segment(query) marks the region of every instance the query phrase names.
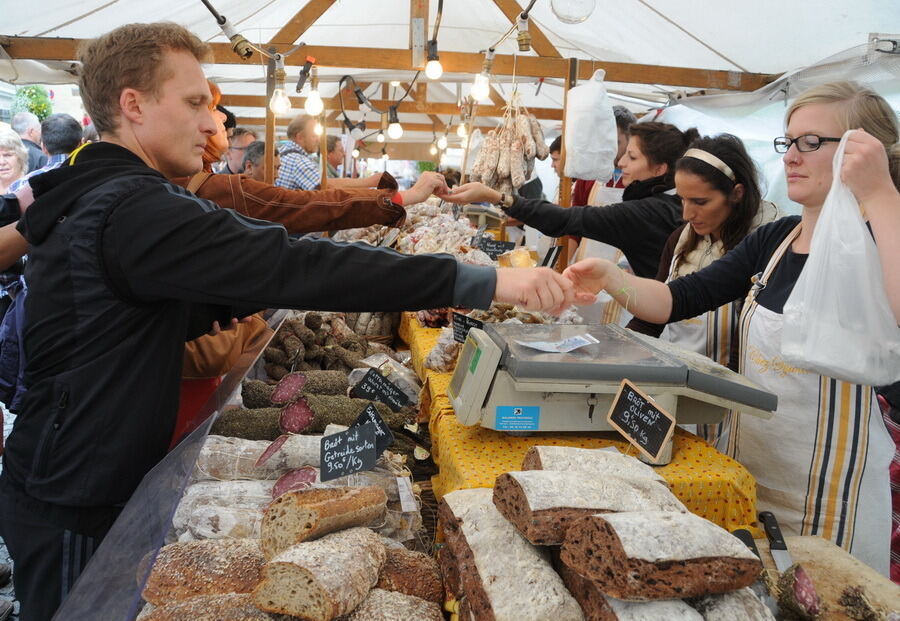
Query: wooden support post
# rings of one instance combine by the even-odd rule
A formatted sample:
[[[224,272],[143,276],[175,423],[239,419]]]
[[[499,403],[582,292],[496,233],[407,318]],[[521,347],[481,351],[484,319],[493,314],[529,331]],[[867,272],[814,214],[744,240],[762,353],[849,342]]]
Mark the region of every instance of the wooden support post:
[[[265,118],[265,137],[264,160],[264,181],[268,184],[274,184],[274,152],[275,130],[275,115],[267,104],[265,108],[266,115]],[[275,87],[275,72],[276,64],[274,58],[270,57],[267,62],[266,79],[266,101],[270,100]],[[270,47],[269,52],[274,53],[275,48]]]
[[[325,191],[327,184],[327,134],[324,117],[321,115],[315,118],[321,124],[322,130],[320,137],[320,162],[321,166],[320,189]]]
[[[578,60],[570,57],[568,74],[565,85],[564,96],[563,123],[562,131],[563,138],[561,142],[560,160],[559,165],[564,174],[560,178],[560,205],[567,208],[571,207],[572,189],[572,180],[565,175],[566,142],[565,138],[568,95],[569,90],[577,84],[578,66]],[[560,237],[556,244],[563,247],[556,265],[557,270],[561,272],[568,266],[569,252],[567,237]]]

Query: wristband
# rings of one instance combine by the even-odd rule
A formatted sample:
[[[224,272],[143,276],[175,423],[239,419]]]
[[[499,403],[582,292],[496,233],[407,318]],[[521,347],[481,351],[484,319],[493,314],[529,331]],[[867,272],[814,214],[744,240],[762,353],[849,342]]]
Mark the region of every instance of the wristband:
[[[398,191],[393,194],[391,198],[391,202],[400,206],[404,206],[404,202],[403,197],[400,191]]]

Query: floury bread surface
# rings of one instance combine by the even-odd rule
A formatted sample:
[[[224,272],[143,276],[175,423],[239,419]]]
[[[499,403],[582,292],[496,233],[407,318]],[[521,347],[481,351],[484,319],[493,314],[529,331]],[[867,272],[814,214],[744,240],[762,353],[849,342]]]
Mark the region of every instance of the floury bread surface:
[[[593,449],[559,446],[533,446],[528,450],[523,461],[522,470],[550,470],[570,472],[585,472],[595,474],[610,474],[624,478],[643,478],[656,481],[668,487],[667,481],[656,470],[634,457],[628,456],[616,451],[604,449]]]
[[[561,561],[596,584],[603,593],[614,598],[635,601],[685,598],[732,591],[752,584],[758,576],[761,566],[759,559],[734,536],[709,521],[689,513],[659,512],[641,512],[595,515],[576,520],[568,530],[561,552]]]
[[[456,559],[462,594],[475,618],[482,621],[582,621],[583,617],[580,607],[564,586],[560,577],[552,567],[546,550],[533,546],[501,515],[492,502],[492,489],[468,489],[455,491],[445,496],[441,502],[439,513],[448,548]]]
[[[610,475],[587,476],[582,472],[569,472],[535,470],[500,474],[494,483],[493,500],[499,511],[532,543],[538,545],[561,545],[570,524],[578,518],[599,513],[649,511],[667,511],[686,512],[684,505],[665,487],[652,480],[644,478],[628,479]]]

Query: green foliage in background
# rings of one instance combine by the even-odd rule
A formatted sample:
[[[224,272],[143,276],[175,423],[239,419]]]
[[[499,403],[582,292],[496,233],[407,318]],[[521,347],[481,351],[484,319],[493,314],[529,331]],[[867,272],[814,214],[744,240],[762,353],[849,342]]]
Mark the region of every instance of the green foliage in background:
[[[429,161],[418,161],[417,166],[419,172],[421,173],[427,171],[432,171],[436,170],[436,166],[435,162]]]
[[[52,105],[48,92],[43,86],[37,85],[30,85],[17,89],[11,106],[11,114],[13,116],[19,112],[28,111],[36,115],[41,122],[52,114]]]

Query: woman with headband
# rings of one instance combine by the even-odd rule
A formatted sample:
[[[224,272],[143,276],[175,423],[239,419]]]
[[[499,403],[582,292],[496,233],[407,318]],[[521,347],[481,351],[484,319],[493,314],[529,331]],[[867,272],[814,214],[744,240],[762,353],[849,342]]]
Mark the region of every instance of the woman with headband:
[[[846,549],[857,558],[886,575],[889,567],[892,518],[889,468],[896,449],[882,417],[873,387],[845,382],[786,364],[781,355],[784,305],[806,263],[815,226],[833,180],[832,163],[842,135],[850,129],[840,175],[864,209],[878,251],[886,293],[896,320],[900,323],[900,155],[897,116],[888,103],[873,90],[852,82],[836,82],[815,87],[799,95],[787,110],[785,135],[774,140],[775,150],[783,155],[789,198],[803,206],[801,216],[789,216],[760,227],[713,264],[665,284],[627,274],[605,261],[592,259],[571,265],[565,273],[576,285],[585,302],[602,289],[607,291],[637,317],[658,323],[678,321],[706,312],[747,294],[740,319],[741,373],[779,397],[778,408],[770,421],[737,414],[728,431],[728,452],[748,468],[756,479],[759,509],[775,512],[786,535],[819,535]],[[882,393],[897,395],[896,384]]]
[[[695,141],[675,165],[675,189],[682,202],[682,216],[686,222],[672,233],[664,247],[656,279],[662,282],[668,282],[699,270],[722,257],[759,226],[782,216],[775,205],[762,199],[755,166],[740,139],[730,134],[723,134],[713,137],[703,137]],[[695,317],[667,325],[655,324],[635,318],[626,327],[651,336],[660,337],[708,357],[723,365],[737,367],[737,321],[740,310],[740,298]],[[698,425],[697,434],[715,445],[720,425]]]

